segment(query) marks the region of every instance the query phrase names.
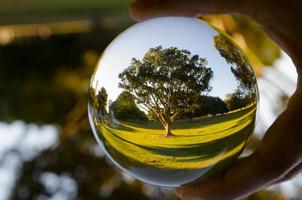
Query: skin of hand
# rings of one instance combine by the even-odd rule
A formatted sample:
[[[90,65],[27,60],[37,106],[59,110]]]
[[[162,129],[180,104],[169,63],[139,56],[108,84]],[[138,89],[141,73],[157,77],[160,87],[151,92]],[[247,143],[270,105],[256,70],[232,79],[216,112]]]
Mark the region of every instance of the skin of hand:
[[[223,174],[210,179],[197,185],[181,187],[176,189],[176,193],[181,199],[188,200],[227,200],[240,199],[268,186],[290,179],[302,170],[302,88],[301,84],[302,70],[302,14],[300,7],[302,3],[298,0],[289,0],[285,1],[281,0],[137,0],[132,3],[129,8],[131,16],[138,21],[159,16],[190,16],[194,17],[199,15],[218,14],[239,14],[248,16],[260,24],[268,34],[292,59],[296,67],[298,75],[298,81],[297,88],[293,96],[291,97],[286,110],[281,114],[267,131],[257,150],[249,156],[235,161]]]

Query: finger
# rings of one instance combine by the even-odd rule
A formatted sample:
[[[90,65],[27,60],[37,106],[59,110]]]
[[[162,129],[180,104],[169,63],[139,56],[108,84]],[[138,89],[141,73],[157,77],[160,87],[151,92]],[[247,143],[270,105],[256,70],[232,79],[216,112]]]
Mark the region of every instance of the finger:
[[[181,0],[136,0],[130,5],[129,10],[131,15],[135,20],[139,21],[147,19],[152,17],[165,16],[169,15],[170,16],[196,16],[202,14],[212,14],[235,13],[241,13],[247,5],[249,1],[221,0],[185,0],[187,1]]]
[[[272,184],[278,184],[282,182],[287,181],[293,178],[297,175],[302,171],[302,163],[301,163],[294,168],[287,174],[281,178],[277,181]]]
[[[201,184],[188,187],[183,187],[178,189],[177,192],[178,196],[183,200],[201,200],[206,199],[204,200],[228,199],[227,195],[221,190],[223,186],[223,180],[222,176],[220,176],[212,179]],[[213,191],[216,190],[216,192]],[[219,194],[216,193],[221,193]]]

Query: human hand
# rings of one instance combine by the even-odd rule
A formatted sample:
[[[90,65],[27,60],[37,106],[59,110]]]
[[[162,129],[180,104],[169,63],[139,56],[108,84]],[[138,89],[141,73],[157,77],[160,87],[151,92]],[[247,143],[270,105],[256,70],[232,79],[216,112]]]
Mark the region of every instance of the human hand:
[[[249,156],[238,160],[227,169],[223,174],[193,186],[180,187],[176,191],[179,197],[186,200],[225,200],[238,199],[246,196],[260,189],[289,179],[297,174],[302,168],[302,126],[300,119],[302,116],[302,89],[301,85],[302,69],[302,40],[298,37],[302,35],[302,24],[299,0],[288,0],[285,2],[281,0],[199,0],[137,0],[130,5],[130,14],[137,20],[142,20],[153,17],[166,15],[173,16],[179,15],[184,16],[195,16],[203,14],[216,14],[235,13],[249,16],[263,26],[263,28],[272,38],[292,59],[296,67],[298,74],[298,83],[297,88],[294,94],[290,99],[287,109],[280,115],[266,133],[257,150]]]

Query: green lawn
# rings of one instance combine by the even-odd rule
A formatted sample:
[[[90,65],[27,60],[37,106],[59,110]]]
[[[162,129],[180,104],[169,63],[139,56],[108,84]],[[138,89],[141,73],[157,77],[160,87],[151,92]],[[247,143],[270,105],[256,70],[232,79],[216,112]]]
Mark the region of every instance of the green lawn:
[[[162,168],[185,169],[195,169],[208,167],[240,153],[244,146],[249,135],[252,133],[254,124],[256,108],[254,105],[241,110],[223,115],[197,119],[192,121],[180,120],[174,123],[172,130],[174,137],[163,137],[165,131],[159,123],[155,122],[136,123],[122,122],[118,127],[114,128],[98,123],[97,124],[102,139],[106,149],[117,162],[121,163],[124,167],[133,166],[145,166],[147,165]]]

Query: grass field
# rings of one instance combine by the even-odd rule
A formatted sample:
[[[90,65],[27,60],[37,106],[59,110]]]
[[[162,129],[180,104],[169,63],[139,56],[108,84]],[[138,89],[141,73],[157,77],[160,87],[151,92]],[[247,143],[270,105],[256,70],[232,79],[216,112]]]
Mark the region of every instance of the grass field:
[[[155,122],[136,123],[120,122],[119,126],[114,128],[98,123],[96,123],[105,147],[108,152],[114,159],[125,167],[134,166],[152,166],[160,168],[187,169],[196,169],[208,167],[240,153],[244,147],[248,136],[252,133],[254,124],[256,107],[251,106],[244,109],[223,115],[204,118],[191,121],[182,120],[176,121],[171,129],[175,137],[163,137],[165,132],[159,123]]]

